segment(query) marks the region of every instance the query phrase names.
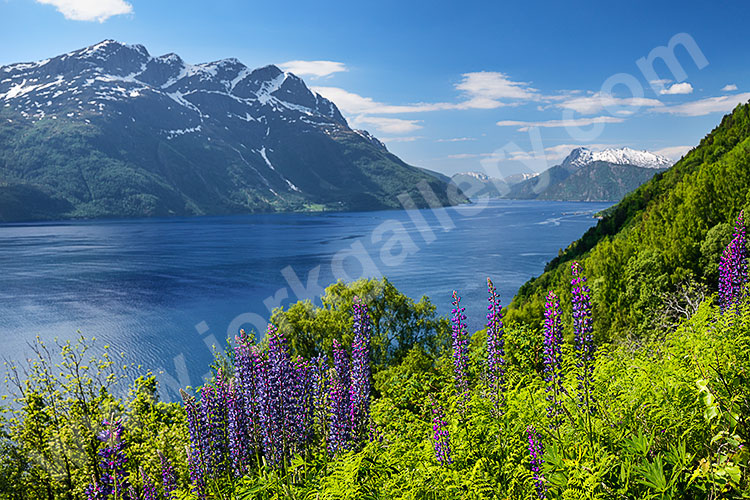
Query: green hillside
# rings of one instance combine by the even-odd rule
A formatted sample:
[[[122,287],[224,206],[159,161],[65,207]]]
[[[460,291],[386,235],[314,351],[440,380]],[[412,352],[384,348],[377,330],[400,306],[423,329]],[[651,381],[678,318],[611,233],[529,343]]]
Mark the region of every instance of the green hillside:
[[[541,322],[545,294],[548,289],[564,289],[570,275],[569,262],[580,259],[594,286],[595,329],[600,338],[611,338],[646,331],[659,319],[664,297],[671,293],[676,300],[681,295],[689,297],[700,292],[689,283],[696,282],[710,291],[716,288],[718,259],[731,234],[730,220],[742,209],[750,206],[750,105],[739,106],[680,161],[664,173],[659,174],[627,196],[579,240],[574,242],[547,265],[544,273],[521,288],[509,307],[509,318],[537,326]]]

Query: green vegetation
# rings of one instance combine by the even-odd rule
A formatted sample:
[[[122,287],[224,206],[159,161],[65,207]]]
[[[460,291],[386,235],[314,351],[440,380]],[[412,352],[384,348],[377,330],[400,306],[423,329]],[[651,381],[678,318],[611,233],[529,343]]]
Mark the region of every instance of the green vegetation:
[[[496,309],[491,309],[489,327],[468,337],[458,305],[454,313],[451,343],[448,319],[438,317],[428,298],[415,302],[399,293],[387,280],[331,285],[318,308],[306,301],[273,313],[272,339],[255,346],[243,338],[232,356],[216,361],[216,380],[206,386],[202,401],[242,383],[242,363],[257,354],[261,368],[289,344],[296,367],[309,367],[335,384],[341,381],[339,355],[350,347],[361,354],[362,316],[357,296],[368,306],[371,323],[372,392],[369,428],[345,447],[332,450],[326,432],[327,413],[309,430],[312,436],[299,454],[285,447],[281,461],[259,451],[235,474],[225,461],[214,462],[203,489],[211,499],[534,499],[750,499],[750,296],[740,287],[746,280],[745,242],[737,237],[731,243],[733,218],[750,202],[750,106],[740,106],[675,167],[642,186],[606,215],[598,225],[549,264],[544,275],[522,287],[500,324]],[[196,415],[210,415],[205,426],[226,441],[231,433],[231,412],[216,404],[198,412],[195,399],[187,395],[186,405],[158,402],[152,376],[134,377],[132,367],[120,367],[105,350],[93,358],[85,344],[59,346],[63,356],[56,358],[41,342],[28,366],[10,367],[8,381],[15,391],[0,423],[0,499],[82,500],[88,487],[105,479],[110,470],[98,463],[97,453],[114,453],[134,490],[103,498],[132,499],[201,499],[189,472],[188,454],[196,458]],[[105,443],[98,436],[104,420],[123,423],[121,440],[112,439],[112,423]],[[176,489],[165,488],[159,452],[176,471]],[[713,292],[721,282],[721,308]],[[592,334],[597,352],[587,351]],[[499,354],[505,363],[488,363]],[[124,397],[123,385],[134,379]]]

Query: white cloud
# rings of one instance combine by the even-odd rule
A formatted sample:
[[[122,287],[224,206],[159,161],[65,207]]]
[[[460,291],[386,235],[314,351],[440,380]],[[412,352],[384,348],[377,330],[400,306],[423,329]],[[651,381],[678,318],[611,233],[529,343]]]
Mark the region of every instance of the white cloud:
[[[459,153],[457,154],[452,154],[447,156],[446,158],[451,159],[465,159],[482,158],[492,156],[492,153]]]
[[[465,109],[469,108],[490,109],[503,105],[502,100],[508,99],[528,101],[538,99],[537,90],[529,87],[528,83],[512,81],[505,73],[482,71],[462,74],[463,80],[454,86],[464,94],[465,99],[460,105]]]
[[[421,136],[404,136],[402,137],[381,137],[380,140],[385,143],[413,142],[424,138]]]
[[[511,120],[499,121],[495,124],[499,126],[517,126],[521,128],[517,129],[522,132],[527,131],[533,127],[549,128],[570,127],[581,127],[601,123],[621,123],[625,119],[608,116],[599,116],[598,117],[571,119],[554,120],[533,122],[525,121],[513,121]]]
[[[737,85],[733,84],[727,84],[720,90],[726,92],[732,91],[736,91],[738,89]]]
[[[564,159],[573,149],[582,146],[578,144],[561,144],[545,148],[543,152],[518,150],[510,152],[472,153],[463,153],[448,155],[446,159],[457,159],[457,160],[478,158],[496,161],[526,161],[531,160],[538,161],[545,158],[549,163]],[[585,147],[595,150],[602,149],[613,146],[610,144],[586,144]]]
[[[557,104],[558,107],[575,111],[581,114],[596,114],[601,112],[606,109],[632,107],[660,107],[664,105],[657,99],[638,97],[621,98],[605,93],[598,92],[587,96],[569,98]]]
[[[478,140],[476,138],[468,137],[457,137],[459,138],[438,139],[435,140],[435,142],[459,142],[474,141]]]
[[[679,160],[686,153],[695,146],[673,146],[669,147],[666,147],[652,152],[666,157],[672,160]]]
[[[296,60],[283,63],[278,66],[282,69],[299,76],[310,76],[316,78],[329,76],[335,73],[348,71],[344,63],[332,61],[320,60],[307,61],[303,60]]]
[[[681,104],[655,109],[654,111],[683,116],[703,116],[712,113],[730,111],[739,104],[747,102],[750,98],[750,93],[742,93],[731,95],[707,98]]]
[[[449,110],[484,109],[492,109],[504,106],[517,104],[517,102],[507,102],[500,99],[508,99],[512,101],[521,101],[539,98],[534,89],[530,88],[526,83],[511,81],[505,74],[493,72],[476,72],[463,74],[461,82],[454,86],[461,91],[463,100],[456,102],[416,103],[401,105],[394,105],[379,102],[369,97],[365,97],[338,87],[312,86],[312,90],[334,102],[345,114],[389,114],[418,113]]]
[[[667,88],[662,89],[660,92],[661,95],[670,95],[689,94],[693,92],[693,88],[691,84],[687,82],[681,83],[676,83]]]
[[[421,103],[406,105],[391,105],[378,102],[371,98],[362,96],[337,87],[330,87],[312,86],[312,90],[332,101],[346,114],[389,114],[412,113],[433,111],[449,109],[455,109],[455,105],[448,103]]]
[[[81,21],[97,21],[102,23],[111,17],[118,15],[129,14],[133,12],[133,8],[131,4],[123,0],[36,0],[37,3],[52,5],[56,7],[59,12],[63,14],[66,19]]]
[[[379,132],[387,134],[406,134],[422,128],[419,120],[410,120],[386,117],[363,116],[359,116],[352,119],[352,123],[359,128],[369,125],[374,126]]]

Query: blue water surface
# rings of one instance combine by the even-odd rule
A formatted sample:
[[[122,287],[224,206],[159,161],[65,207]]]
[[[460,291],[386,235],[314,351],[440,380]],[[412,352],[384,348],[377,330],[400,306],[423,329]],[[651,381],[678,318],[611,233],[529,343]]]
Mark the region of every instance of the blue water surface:
[[[78,330],[87,337],[94,337],[161,376],[164,386],[198,385],[211,359],[211,345],[235,336],[239,328],[260,329],[269,316],[269,308],[304,298],[315,300],[322,288],[339,278],[349,280],[365,276],[386,276],[403,292],[416,299],[427,294],[443,314],[449,314],[452,289],[461,292],[470,330],[481,329],[486,311],[486,277],[492,277],[505,305],[526,280],[541,273],[546,262],[597,222],[592,215],[610,204],[602,203],[497,200],[435,211],[429,210],[310,214],[287,214],[16,224],[0,225],[0,348],[5,358],[19,362],[29,355],[27,343],[37,335],[49,340],[75,338]]]

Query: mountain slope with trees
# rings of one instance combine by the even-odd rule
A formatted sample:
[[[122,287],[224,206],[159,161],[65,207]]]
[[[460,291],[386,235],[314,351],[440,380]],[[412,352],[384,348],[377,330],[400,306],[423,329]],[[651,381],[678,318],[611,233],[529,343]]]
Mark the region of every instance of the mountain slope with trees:
[[[567,265],[573,260],[581,260],[595,285],[594,305],[596,330],[600,336],[610,339],[649,329],[659,317],[662,300],[666,297],[685,300],[699,292],[700,286],[715,291],[718,258],[731,233],[731,220],[740,210],[750,208],[750,104],[739,106],[694,148],[672,167],[641,186],[608,211],[605,217],[551,261],[542,275],[523,285],[509,307],[509,318],[538,326],[541,319],[546,290],[557,287],[566,280]]]

